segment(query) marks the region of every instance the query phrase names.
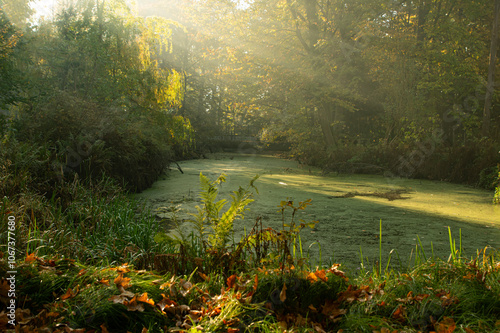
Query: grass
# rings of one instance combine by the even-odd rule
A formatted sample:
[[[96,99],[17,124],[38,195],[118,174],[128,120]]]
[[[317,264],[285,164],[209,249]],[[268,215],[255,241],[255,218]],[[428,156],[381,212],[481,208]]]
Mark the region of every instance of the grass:
[[[71,259],[49,259],[31,255],[18,262],[16,279],[21,287],[18,299],[23,308],[39,315],[24,321],[20,328],[53,327],[118,332],[143,332],[144,327],[150,332],[196,331],[200,328],[207,332],[353,332],[493,332],[500,330],[500,261],[496,252],[485,249],[472,258],[446,261],[429,259],[406,272],[389,271],[379,274],[378,266],[371,271],[357,276],[348,276],[334,266],[329,269],[259,267],[235,274],[226,279],[219,273],[207,275],[195,272],[189,275],[157,274],[151,271],[139,270],[129,265],[99,267],[81,264]],[[6,264],[3,258],[0,262],[1,275],[5,276]]]

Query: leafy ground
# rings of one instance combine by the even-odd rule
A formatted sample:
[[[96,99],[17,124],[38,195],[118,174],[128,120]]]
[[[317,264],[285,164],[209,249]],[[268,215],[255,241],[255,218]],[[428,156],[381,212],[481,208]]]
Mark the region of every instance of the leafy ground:
[[[276,268],[263,267],[222,278],[222,274],[207,274],[194,272],[188,276],[159,275],[145,270],[137,270],[126,264],[116,267],[99,268],[82,265],[68,259],[49,259],[29,255],[19,265],[17,278],[22,288],[17,300],[22,306],[16,310],[16,332],[249,332],[436,332],[500,332],[500,261],[491,254],[477,257],[474,261],[464,261],[457,258],[448,262],[428,261],[405,273],[387,271],[380,276],[376,273],[360,275],[352,279],[339,270],[339,266],[312,270],[286,265]],[[0,329],[8,329],[8,311],[0,313]],[[5,303],[9,287],[5,279],[0,286],[1,299]],[[6,268],[2,259],[2,276]]]
[[[448,226],[457,240],[461,231],[463,251],[470,256],[476,255],[476,250],[489,246],[500,249],[500,207],[491,204],[492,192],[450,183],[385,177],[372,175],[322,174],[321,170],[303,166],[293,161],[243,152],[243,153],[210,155],[208,159],[194,160],[179,162],[184,174],[175,169],[168,173],[166,179],[156,182],[153,186],[136,197],[147,200],[154,208],[165,207],[170,211],[174,205],[181,210],[177,214],[178,220],[188,220],[198,204],[199,172],[214,178],[223,172],[228,176],[220,192],[222,198],[229,198],[229,194],[240,185],[246,183],[257,174],[261,176],[255,184],[259,191],[245,218],[234,224],[236,240],[251,229],[256,218],[261,216],[265,226],[279,228],[282,222],[277,206],[281,200],[303,201],[312,198],[312,207],[300,212],[300,218],[308,222],[320,221],[313,230],[304,230],[301,234],[303,251],[310,253],[309,258],[318,264],[333,264],[326,259],[333,255],[335,262],[342,262],[350,269],[359,269],[361,262],[375,263],[379,254],[379,221],[383,222],[383,253],[385,261],[393,248],[393,263],[398,263],[397,252],[403,265],[407,265],[410,252],[415,259],[415,246],[419,242],[427,257],[434,256],[447,259],[450,251]],[[158,217],[170,218],[172,214],[159,212]],[[361,257],[360,245],[362,249],[363,261]]]

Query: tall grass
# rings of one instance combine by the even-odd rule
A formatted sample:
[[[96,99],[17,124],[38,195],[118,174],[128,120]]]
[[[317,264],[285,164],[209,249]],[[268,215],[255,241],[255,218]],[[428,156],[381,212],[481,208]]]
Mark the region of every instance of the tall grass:
[[[60,185],[59,193],[48,198],[41,194],[22,192],[16,196],[3,198],[0,209],[3,213],[0,217],[2,223],[0,227],[2,245],[6,244],[5,233],[8,215],[16,216],[17,245],[19,253],[35,253],[40,256],[57,254],[83,262],[95,264],[116,264],[127,261],[136,262],[152,253],[161,251],[161,247],[152,239],[160,227],[154,216],[139,203],[128,197],[125,193],[121,193],[114,183],[109,178],[103,177],[100,181],[86,185],[78,179]]]

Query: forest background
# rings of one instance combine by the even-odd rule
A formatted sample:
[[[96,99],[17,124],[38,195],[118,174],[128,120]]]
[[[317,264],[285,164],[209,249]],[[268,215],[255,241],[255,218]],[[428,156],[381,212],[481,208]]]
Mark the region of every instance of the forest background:
[[[227,145],[228,138],[256,137],[265,145],[274,142],[291,149],[290,155],[301,162],[332,171],[381,173],[393,177],[415,177],[452,181],[493,188],[499,161],[500,119],[494,87],[494,69],[489,60],[496,50],[495,7],[490,1],[315,1],[142,1],[138,4],[121,1],[62,1],[49,17],[32,16],[31,1],[3,1],[1,35],[1,101],[3,142],[31,143],[31,150],[49,160],[51,179],[77,173],[82,179],[106,173],[136,191],[150,186],[170,161],[194,157],[200,152]]]

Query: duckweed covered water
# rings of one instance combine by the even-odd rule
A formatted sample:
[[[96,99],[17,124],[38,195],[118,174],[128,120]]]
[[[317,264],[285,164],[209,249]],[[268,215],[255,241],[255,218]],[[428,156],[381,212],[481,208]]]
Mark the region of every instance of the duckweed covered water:
[[[417,242],[419,237],[426,256],[436,255],[446,260],[450,254],[448,226],[459,247],[459,233],[461,229],[463,253],[468,257],[475,256],[477,250],[488,246],[496,249],[500,249],[500,207],[492,205],[492,192],[444,182],[383,177],[374,175],[336,174],[322,175],[321,170],[300,165],[296,162],[266,155],[226,154],[212,155],[207,159],[178,162],[185,173],[182,175],[176,168],[166,173],[164,180],[157,181],[153,187],[136,196],[147,201],[153,208],[177,206],[180,210],[177,214],[179,220],[187,220],[200,202],[198,195],[200,171],[214,180],[220,173],[226,173],[227,179],[220,190],[221,198],[229,199],[229,194],[240,186],[245,187],[253,176],[260,175],[256,185],[259,191],[244,218],[234,223],[235,241],[251,229],[257,217],[261,216],[265,227],[281,228],[282,219],[277,207],[281,200],[292,200],[297,203],[312,198],[312,206],[300,212],[296,220],[319,221],[315,229],[304,229],[301,233],[302,248],[316,264],[331,264],[330,258],[352,269],[359,269],[361,261],[360,247],[362,251],[364,266],[370,269],[378,258],[379,250],[379,224],[382,219],[382,249],[384,266],[388,259],[389,252],[393,250],[391,263],[398,264],[397,253],[403,265],[415,259]],[[168,213],[158,213],[159,217],[170,218]],[[395,198],[385,194],[401,193]],[[285,219],[290,221],[290,214]]]

